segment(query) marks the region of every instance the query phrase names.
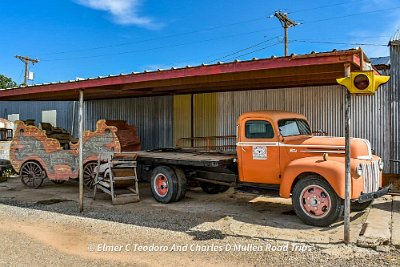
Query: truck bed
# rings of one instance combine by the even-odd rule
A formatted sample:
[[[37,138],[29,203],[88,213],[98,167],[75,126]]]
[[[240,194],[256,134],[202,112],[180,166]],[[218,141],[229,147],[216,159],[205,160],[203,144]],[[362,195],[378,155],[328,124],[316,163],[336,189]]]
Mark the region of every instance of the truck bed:
[[[138,161],[146,163],[147,162],[151,163],[181,165],[201,167],[216,167],[225,166],[236,162],[236,153],[206,152],[201,152],[193,150],[181,149],[159,149],[161,150],[143,151],[138,151]]]

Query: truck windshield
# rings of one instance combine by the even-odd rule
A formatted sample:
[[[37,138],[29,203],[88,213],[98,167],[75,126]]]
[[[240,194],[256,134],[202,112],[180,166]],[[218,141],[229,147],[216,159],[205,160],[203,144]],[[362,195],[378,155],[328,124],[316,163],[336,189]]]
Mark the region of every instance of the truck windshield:
[[[311,135],[311,131],[307,121],[306,121],[302,119],[286,119],[278,121],[278,125],[280,130],[281,135],[285,137],[287,136],[304,135]]]

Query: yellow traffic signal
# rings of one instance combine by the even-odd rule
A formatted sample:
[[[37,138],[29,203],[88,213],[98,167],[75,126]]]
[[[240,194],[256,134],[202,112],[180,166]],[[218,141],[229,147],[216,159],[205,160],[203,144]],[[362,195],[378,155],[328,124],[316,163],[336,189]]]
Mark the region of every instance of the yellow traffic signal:
[[[336,79],[338,83],[344,86],[353,94],[374,94],[378,87],[388,81],[390,77],[386,76],[375,75],[373,71],[362,71],[358,72],[351,72],[350,77]]]

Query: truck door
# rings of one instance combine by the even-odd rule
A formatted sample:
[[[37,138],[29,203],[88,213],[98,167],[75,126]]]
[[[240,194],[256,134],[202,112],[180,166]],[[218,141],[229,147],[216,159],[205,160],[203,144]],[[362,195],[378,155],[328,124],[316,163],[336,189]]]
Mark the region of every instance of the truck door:
[[[237,145],[237,149],[239,168],[240,181],[243,182],[262,183],[269,184],[280,184],[279,146],[278,137],[272,123],[265,119],[245,119],[240,123],[239,130],[239,141]]]

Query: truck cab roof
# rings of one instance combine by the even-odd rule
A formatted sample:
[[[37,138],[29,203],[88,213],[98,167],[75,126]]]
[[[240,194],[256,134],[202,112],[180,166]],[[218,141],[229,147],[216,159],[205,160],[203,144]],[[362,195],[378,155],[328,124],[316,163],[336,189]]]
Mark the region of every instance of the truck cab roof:
[[[243,119],[251,117],[267,118],[273,121],[277,121],[283,119],[295,118],[307,120],[307,119],[304,115],[297,113],[293,112],[289,112],[277,110],[267,110],[263,111],[256,111],[243,113],[239,118],[238,121],[240,121]]]

